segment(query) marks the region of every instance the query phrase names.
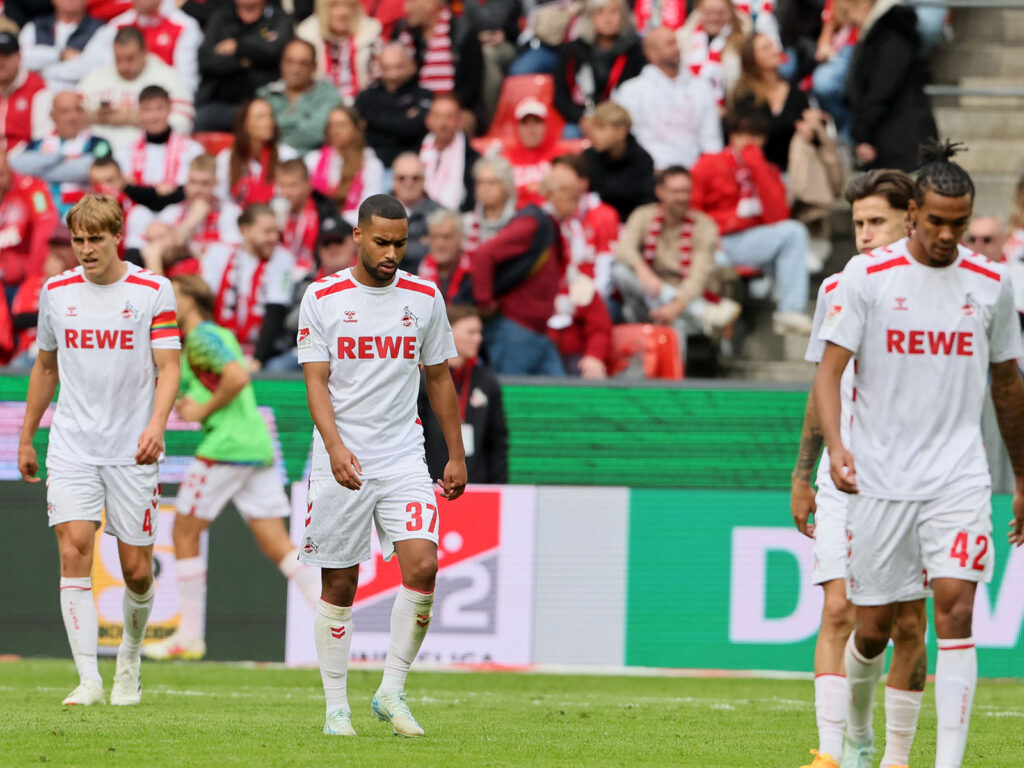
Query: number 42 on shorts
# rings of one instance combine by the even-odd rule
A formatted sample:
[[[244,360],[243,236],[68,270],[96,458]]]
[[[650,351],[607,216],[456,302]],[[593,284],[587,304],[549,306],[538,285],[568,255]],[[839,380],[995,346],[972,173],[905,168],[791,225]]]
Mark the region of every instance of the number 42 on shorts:
[[[950,553],[952,559],[958,560],[961,568],[966,568],[970,557],[968,550],[969,534],[965,531],[960,531],[955,538]],[[988,536],[978,535],[975,541],[975,545],[978,549],[971,566],[974,570],[985,571],[984,559],[988,549]]]

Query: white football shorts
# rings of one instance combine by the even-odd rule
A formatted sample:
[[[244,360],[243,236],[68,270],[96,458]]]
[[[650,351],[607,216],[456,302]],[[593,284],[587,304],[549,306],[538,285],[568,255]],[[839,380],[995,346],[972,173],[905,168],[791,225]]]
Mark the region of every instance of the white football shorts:
[[[849,495],[839,491],[833,486],[822,484],[815,495],[816,509],[813,518],[815,528],[814,535],[812,577],[812,584],[820,585],[833,580],[846,578],[847,562],[846,521]]]
[[[426,539],[437,543],[441,523],[435,494],[425,461],[421,458],[401,460],[383,476],[365,479],[360,490],[353,492],[333,480],[310,480],[307,492],[307,510],[303,537],[300,543],[300,560],[308,566],[325,568],[346,568],[371,559],[371,523],[375,523],[385,561],[394,554],[393,542],[411,539]]]
[[[854,605],[885,605],[930,597],[929,581],[938,578],[951,578],[975,582],[991,581],[994,563],[991,514],[991,489],[985,487],[958,491],[942,498],[925,501],[890,501],[856,495],[851,497],[847,522],[849,544],[847,596]]]
[[[240,515],[246,520],[287,517],[290,513],[290,505],[280,479],[273,466],[244,465],[214,462],[196,458],[189,467],[179,489],[175,504],[178,513],[213,522],[229,502],[233,502]]]
[[[154,544],[160,500],[159,465],[92,465],[61,462],[47,466],[47,506],[50,526],[77,520],[101,522],[103,508],[107,510],[105,532],[130,545],[145,546]]]

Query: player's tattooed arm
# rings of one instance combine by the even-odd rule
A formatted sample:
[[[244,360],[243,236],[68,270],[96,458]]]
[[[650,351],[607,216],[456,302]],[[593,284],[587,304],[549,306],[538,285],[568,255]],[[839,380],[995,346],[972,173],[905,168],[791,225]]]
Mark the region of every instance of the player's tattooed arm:
[[[1019,547],[1024,541],[1024,382],[1014,359],[990,365],[991,377],[991,393],[1000,432],[1008,453],[1015,477],[1015,488],[1012,505],[1014,519],[1010,523],[1009,541]]]
[[[824,434],[818,417],[813,388],[808,394],[805,411],[797,460],[792,477],[795,481],[810,482],[814,468],[824,445]]]

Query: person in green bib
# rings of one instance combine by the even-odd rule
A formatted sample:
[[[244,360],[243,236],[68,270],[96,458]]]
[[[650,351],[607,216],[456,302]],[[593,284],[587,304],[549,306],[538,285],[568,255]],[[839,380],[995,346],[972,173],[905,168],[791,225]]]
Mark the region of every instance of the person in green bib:
[[[173,279],[179,326],[183,334],[182,394],[175,405],[178,418],[201,423],[203,437],[178,493],[173,534],[181,615],[178,629],[167,639],[145,646],[146,656],[155,659],[200,659],[206,654],[203,623],[206,564],[200,553],[200,536],[228,503],[232,502],[249,525],[263,553],[277,565],[286,579],[294,579],[305,599],[315,606],[321,591],[319,572],[302,564],[284,523],[291,509],[281,481],[274,469],[272,444],[268,428],[257,407],[244,357],[234,334],[212,322],[214,298],[205,281],[198,275],[180,275]]]

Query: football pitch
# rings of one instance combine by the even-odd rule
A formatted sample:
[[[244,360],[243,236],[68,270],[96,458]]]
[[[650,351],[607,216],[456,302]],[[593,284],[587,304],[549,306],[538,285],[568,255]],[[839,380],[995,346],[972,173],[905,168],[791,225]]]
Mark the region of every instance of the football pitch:
[[[427,730],[427,738],[409,741],[392,736],[390,728],[372,718],[368,704],[381,674],[374,670],[354,670],[348,685],[358,739],[322,736],[323,704],[318,671],[205,663],[143,664],[143,703],[137,707],[62,708],[59,703],[77,681],[71,661],[13,661],[0,664],[0,766],[388,766],[683,766],[706,768],[796,768],[816,741],[810,680],[559,675],[491,672],[412,672],[408,686],[411,709]],[[1019,734],[1024,721],[1024,683],[985,681],[979,686],[965,768],[1024,765],[1024,745]],[[936,715],[929,689],[910,765],[932,766]],[[113,663],[100,663],[108,693]]]

